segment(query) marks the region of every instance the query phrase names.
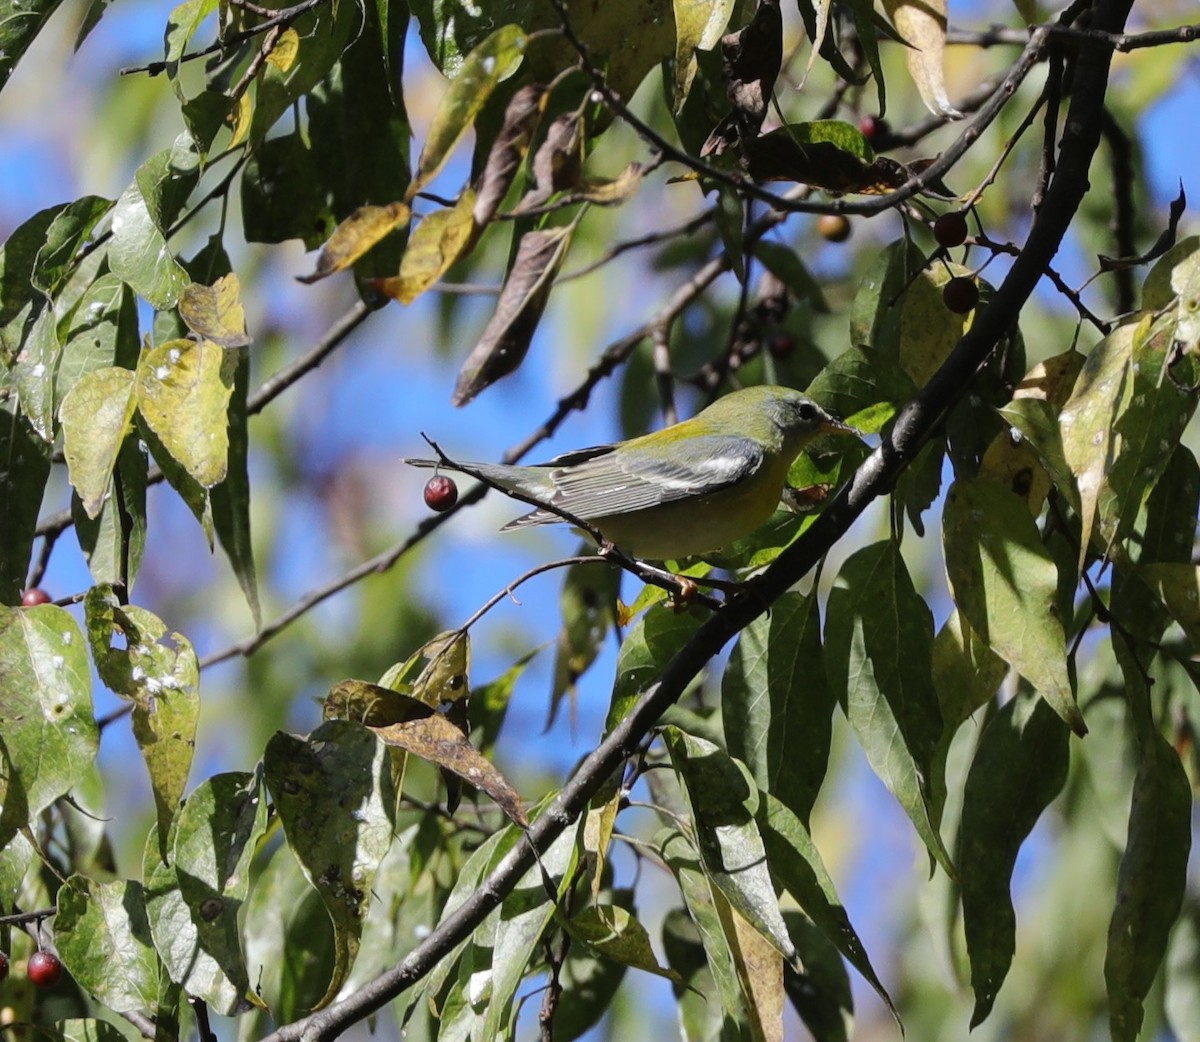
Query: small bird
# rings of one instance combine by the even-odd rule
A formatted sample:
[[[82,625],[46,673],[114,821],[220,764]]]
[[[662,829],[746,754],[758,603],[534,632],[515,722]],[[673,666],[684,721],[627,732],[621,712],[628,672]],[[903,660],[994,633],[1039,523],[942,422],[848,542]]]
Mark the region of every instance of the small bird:
[[[755,386],[729,393],[688,420],[627,441],[577,450],[535,466],[463,462],[462,466],[506,489],[558,508],[593,525],[604,538],[634,556],[647,560],[675,560],[720,549],[753,532],[770,518],[781,500],[790,466],[808,442],[821,433],[859,434],[798,391],[779,386]],[[564,522],[564,517],[539,508],[503,526],[502,530]],[[424,468],[460,469],[442,460],[406,459],[407,464]]]

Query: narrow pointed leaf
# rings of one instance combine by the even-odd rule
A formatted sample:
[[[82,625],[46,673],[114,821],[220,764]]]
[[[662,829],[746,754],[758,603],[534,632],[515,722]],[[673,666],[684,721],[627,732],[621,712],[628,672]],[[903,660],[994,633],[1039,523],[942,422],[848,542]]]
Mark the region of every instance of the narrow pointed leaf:
[[[832,688],[844,704],[848,718],[873,769],[901,803],[925,845],[951,877],[955,873],[938,832],[941,811],[935,797],[939,787],[935,782],[936,751],[942,730],[942,718],[932,678],[933,625],[931,611],[915,589],[896,545],[883,541],[860,550],[844,563],[828,602],[825,632],[827,673]]]

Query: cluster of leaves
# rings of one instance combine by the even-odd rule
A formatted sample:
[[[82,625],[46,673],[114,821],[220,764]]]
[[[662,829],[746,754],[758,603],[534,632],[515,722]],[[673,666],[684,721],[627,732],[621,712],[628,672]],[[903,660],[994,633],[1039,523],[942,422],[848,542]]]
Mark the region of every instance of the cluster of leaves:
[[[513,1037],[523,983],[547,975],[544,1021],[556,1040],[576,1039],[602,1017],[631,967],[670,979],[686,1039],[781,1038],[785,999],[820,1039],[846,1039],[852,1015],[848,963],[895,1009],[811,836],[840,708],[872,768],[900,804],[952,895],[946,928],[974,997],[973,1026],[989,1016],[1014,959],[1016,921],[1009,889],[1018,852],[1078,761],[1101,780],[1107,812],[1124,816],[1103,968],[1113,1040],[1134,1040],[1184,902],[1194,771],[1176,749],[1195,715],[1200,573],[1192,563],[1200,468],[1182,439],[1196,402],[1200,240],[1165,238],[1142,285],[1141,302],[1085,353],[1073,348],[1028,366],[1017,326],[956,399],[893,491],[893,536],[854,550],[839,567],[823,611],[817,591],[787,593],[739,633],[724,674],[628,744],[618,770],[581,767],[588,805],[575,821],[552,795],[530,807],[490,761],[524,660],[472,690],[467,628],[444,633],[378,678],[337,683],[324,701],[325,723],[306,736],[276,733],[252,770],[217,774],[188,789],[200,702],[200,664],[188,638],[130,599],[147,541],[146,485],[165,478],[228,558],[258,618],[248,482],[249,334],[221,227],[187,260],[170,247],[205,176],[229,162],[211,197],[240,189],[246,238],[323,245],[309,282],[352,268],[365,301],[416,301],[499,228],[512,228],[508,268],[493,316],[461,369],[454,401],[463,405],[521,365],[584,216],[642,192],[654,163],[681,155],[716,203],[711,219],[740,278],[765,268],[762,314],[797,299],[826,306],[798,252],[766,238],[748,208],[757,184],[784,178],[831,192],[887,193],[924,169],[877,156],[853,124],[820,118],[761,133],[783,60],[780,4],[647,2],[634,17],[612,5],[505,4],[503,20],[464,4],[413,5],[425,46],[450,81],[411,175],[401,74],[407,9],[314,1],[279,10],[188,0],[169,16],[164,63],[187,128],[114,200],[90,196],[34,214],[0,253],[0,488],[0,603],[18,604],[38,532],[38,512],[60,447],[72,489],[71,514],[93,578],[78,619],[62,606],[0,607],[0,911],[43,909],[72,982],[61,1038],[116,1035],[97,1010],[125,1015],[147,1037],[171,1038],[217,1013],[250,1036],[336,1002],[358,1020],[392,998],[399,1023],[442,1040]],[[817,372],[809,393],[865,432],[891,438],[895,417],[942,368],[975,318],[945,308],[942,286],[977,273],[927,254],[908,236],[878,252],[850,308],[851,345]],[[618,745],[634,711],[703,628],[703,612],[674,612],[656,587],[625,608],[605,564],[584,563],[567,573],[553,706],[590,666],[615,617],[624,631],[604,742]],[[945,6],[886,2],[890,25],[856,2],[842,33],[827,2],[799,4],[814,51],[849,85],[871,72],[883,111],[882,34],[902,35],[912,78],[930,110],[952,116],[941,72]],[[91,671],[126,703],[156,804],[139,874],[117,876],[103,822],[88,814],[100,787]],[[679,149],[655,135],[660,157],[602,179],[584,167],[625,97],[660,64]],[[955,609],[940,629],[900,550],[940,497],[943,557]],[[656,947],[609,854],[618,841],[660,868],[678,891]],[[760,532],[689,572],[767,567],[815,526],[813,516],[782,511]],[[798,489],[839,486],[865,458],[865,448],[818,445],[789,475]],[[1170,1012],[1196,996],[1197,931],[1176,931]],[[472,128],[477,152],[468,184],[452,199],[431,200],[429,188]],[[48,12],[0,25],[0,86]],[[1075,666],[1085,640],[1109,645],[1120,682],[1080,683]],[[632,784],[643,784],[659,817],[649,837],[624,829]],[[191,41],[212,14],[220,25],[198,84]],[[434,765],[450,793],[445,808],[418,800]],[[32,993],[12,1000],[17,1020],[48,1019]],[[462,794],[490,796],[501,812],[458,807]],[[0,918],[0,948],[32,944]],[[139,328],[138,298],[154,309],[152,329]]]

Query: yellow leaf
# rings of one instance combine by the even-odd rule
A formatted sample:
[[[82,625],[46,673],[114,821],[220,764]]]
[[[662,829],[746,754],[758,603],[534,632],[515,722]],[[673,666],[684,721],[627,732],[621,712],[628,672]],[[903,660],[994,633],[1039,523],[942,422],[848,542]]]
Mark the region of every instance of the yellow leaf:
[[[408,224],[411,214],[409,207],[399,201],[383,206],[362,206],[340,223],[322,249],[313,274],[298,277],[299,281],[309,284],[349,267],[391,232]]]
[[[246,333],[244,309],[240,301],[240,282],[234,273],[220,277],[211,287],[193,283],[185,288],[178,305],[181,318],[190,329],[201,337],[225,348],[243,347],[250,343],[250,338]]]
[[[925,104],[934,114],[959,119],[962,114],[950,103],[946,91],[943,66],[943,60],[947,23],[947,0],[884,0],[884,8],[898,31],[910,48],[906,55],[909,72]]]
[[[375,287],[388,296],[408,305],[437,282],[456,260],[468,251],[473,242],[474,225],[473,216],[475,193],[468,188],[453,208],[441,210],[427,216],[417,225],[410,236],[398,277],[374,280]]]
[[[285,29],[267,55],[267,61],[281,72],[286,73],[292,66],[296,59],[300,44],[300,37],[294,28]]]

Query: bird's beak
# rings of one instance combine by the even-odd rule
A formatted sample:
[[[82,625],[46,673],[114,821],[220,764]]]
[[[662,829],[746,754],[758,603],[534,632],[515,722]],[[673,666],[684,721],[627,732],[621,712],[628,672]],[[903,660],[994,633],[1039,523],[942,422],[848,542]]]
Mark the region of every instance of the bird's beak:
[[[839,434],[844,434],[862,438],[863,432],[831,417],[820,425],[818,429],[820,433]]]

